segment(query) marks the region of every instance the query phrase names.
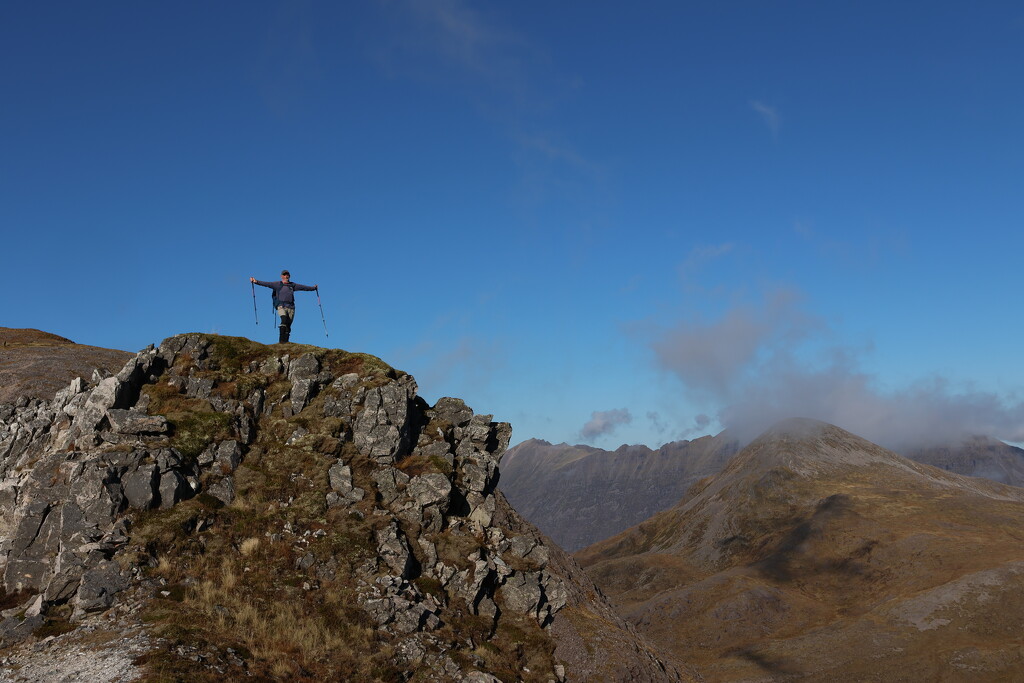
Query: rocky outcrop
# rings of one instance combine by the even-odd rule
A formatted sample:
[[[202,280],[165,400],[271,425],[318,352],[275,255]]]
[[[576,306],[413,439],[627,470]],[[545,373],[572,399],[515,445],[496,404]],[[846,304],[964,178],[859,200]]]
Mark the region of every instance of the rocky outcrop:
[[[262,545],[280,548],[273,560],[288,556],[288,577],[272,576],[275,594],[286,595],[298,584],[312,598],[351,588],[355,603],[401,655],[396,661],[440,671],[437,680],[463,680],[503,661],[541,662],[548,680],[586,680],[576,674],[592,656],[563,656],[557,671],[550,655],[566,627],[554,627],[562,611],[599,616],[623,647],[597,656],[608,663],[600,677],[627,678],[642,670],[647,680],[678,680],[678,673],[654,657],[631,628],[619,620],[572,561],[514,513],[497,491],[499,464],[512,434],[509,425],[475,413],[459,399],[443,398],[432,407],[417,396],[415,379],[366,356],[306,347],[266,347],[238,339],[192,334],[173,337],[136,355],[114,376],[75,380],[49,400],[22,400],[0,407],[0,567],[4,593],[20,602],[0,623],[0,645],[28,636],[52,610],[69,612],[72,623],[117,604],[120,595],[154,580],[154,567],[178,564],[177,554],[227,542],[245,554]],[[256,529],[252,512],[243,524],[235,517],[260,505],[262,524],[290,520],[261,536],[231,541],[235,528]],[[502,654],[501,638],[532,632],[551,647]],[[494,639],[493,655],[463,655]],[[181,559],[179,576],[202,564]],[[231,611],[214,604],[214,617]]]

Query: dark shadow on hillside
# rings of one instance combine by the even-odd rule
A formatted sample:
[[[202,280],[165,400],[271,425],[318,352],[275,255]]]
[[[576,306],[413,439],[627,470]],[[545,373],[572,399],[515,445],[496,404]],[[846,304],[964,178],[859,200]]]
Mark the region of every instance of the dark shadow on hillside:
[[[791,659],[780,657],[771,657],[748,646],[727,651],[725,655],[745,660],[755,665],[772,676],[772,680],[782,680],[788,678],[802,677],[802,672]]]
[[[851,502],[848,496],[841,494],[835,494],[820,501],[809,518],[796,524],[782,539],[768,556],[753,565],[763,576],[781,583],[790,583],[794,581],[797,573],[794,568],[795,561],[802,557],[801,547],[806,541],[819,534],[823,526],[852,510]],[[831,568],[839,570],[855,568],[853,564],[847,563],[837,565],[833,564]]]

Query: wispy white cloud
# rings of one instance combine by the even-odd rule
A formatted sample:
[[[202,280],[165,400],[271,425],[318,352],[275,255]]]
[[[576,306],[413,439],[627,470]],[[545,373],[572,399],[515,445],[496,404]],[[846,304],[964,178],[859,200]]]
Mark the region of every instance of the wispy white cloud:
[[[458,82],[468,79],[474,90],[519,97],[527,81],[527,65],[538,59],[538,52],[531,43],[481,10],[462,0],[382,0],[378,3],[385,15],[392,32],[375,43],[374,51],[381,65],[393,75],[410,75],[430,80]]]
[[[574,144],[565,130],[544,126],[557,102],[583,85],[577,77],[560,75],[547,50],[504,20],[502,7],[476,4],[463,0],[379,0],[393,32],[374,47],[380,64],[392,76],[410,77],[445,86],[476,109],[482,117],[502,130],[510,142],[510,158],[521,167],[521,183],[516,190],[518,201],[527,212],[550,202],[571,203],[587,207],[598,205],[607,194],[606,169]]]
[[[781,123],[781,116],[777,108],[764,103],[760,101],[755,100],[750,102],[751,108],[758,113],[771,132],[773,139],[778,139]]]
[[[529,134],[523,133],[518,136],[518,140],[523,148],[538,152],[549,161],[561,163],[597,178],[604,174],[604,168],[599,164],[594,163],[569,146],[553,141],[551,137],[540,134]]]
[[[581,437],[587,440],[591,440],[601,436],[607,435],[614,431],[618,426],[631,423],[633,419],[629,409],[622,408],[605,411],[593,411],[591,418],[582,428],[580,432]]]

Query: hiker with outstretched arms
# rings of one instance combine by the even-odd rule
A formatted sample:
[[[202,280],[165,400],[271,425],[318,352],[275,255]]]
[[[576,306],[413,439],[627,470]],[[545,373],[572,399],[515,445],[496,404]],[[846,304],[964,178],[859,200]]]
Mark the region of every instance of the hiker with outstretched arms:
[[[274,306],[280,318],[279,337],[279,343],[285,343],[289,341],[290,330],[295,314],[295,308],[294,291],[318,291],[318,285],[308,286],[290,282],[290,272],[284,269],[281,273],[281,280],[276,282],[261,281],[250,277],[252,283],[273,289]]]

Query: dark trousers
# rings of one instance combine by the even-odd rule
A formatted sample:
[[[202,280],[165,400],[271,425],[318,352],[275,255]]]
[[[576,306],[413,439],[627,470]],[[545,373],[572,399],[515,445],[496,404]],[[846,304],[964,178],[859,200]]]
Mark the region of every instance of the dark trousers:
[[[295,309],[292,307],[279,306],[277,310],[280,317],[279,336],[279,343],[285,343],[289,341],[291,327],[295,314]]]

